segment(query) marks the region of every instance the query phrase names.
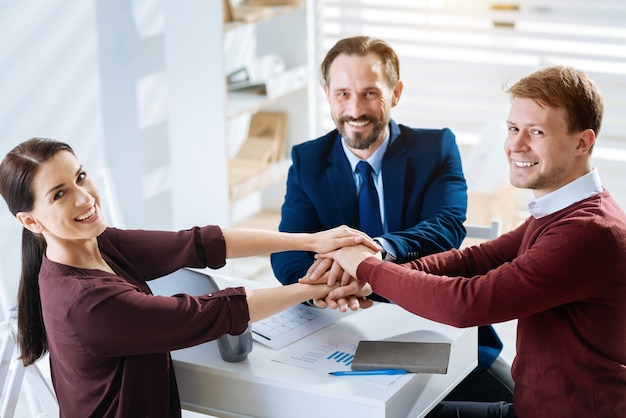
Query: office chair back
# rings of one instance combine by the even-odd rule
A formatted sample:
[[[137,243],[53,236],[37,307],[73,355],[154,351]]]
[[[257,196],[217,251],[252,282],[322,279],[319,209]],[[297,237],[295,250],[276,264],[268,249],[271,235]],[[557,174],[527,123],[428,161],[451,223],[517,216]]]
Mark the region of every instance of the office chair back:
[[[490,225],[482,225],[468,224],[464,225],[467,233],[466,238],[474,239],[487,240],[493,239],[499,236],[501,231],[501,221],[496,219],[491,221]]]
[[[59,417],[59,408],[53,388],[36,363],[25,368],[19,357],[19,347],[16,341],[12,318],[0,323],[0,384],[2,391],[0,398],[0,418],[13,418],[18,408],[18,400],[23,399],[28,400],[19,406],[24,414],[28,410],[27,416],[39,418],[52,417]]]

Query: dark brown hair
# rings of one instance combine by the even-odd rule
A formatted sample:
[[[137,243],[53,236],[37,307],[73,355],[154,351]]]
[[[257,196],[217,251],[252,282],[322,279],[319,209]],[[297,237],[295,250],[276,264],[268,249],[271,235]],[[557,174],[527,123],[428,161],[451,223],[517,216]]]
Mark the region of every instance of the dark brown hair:
[[[390,87],[394,87],[400,78],[399,65],[399,60],[394,50],[385,41],[365,36],[357,36],[340,40],[328,51],[321,65],[321,81],[322,85],[326,85],[330,83],[329,74],[329,69],[333,61],[341,54],[350,55],[364,56],[369,53],[373,53],[379,56],[384,65],[386,80]]]
[[[31,232],[23,227],[22,236],[22,269],[18,292],[18,341],[20,348],[22,361],[26,367],[33,363],[44,355],[48,350],[48,344],[43,320],[38,279],[39,272],[46,246],[43,236]],[[33,179],[40,165],[61,151],[68,151],[75,154],[70,146],[62,142],[40,138],[32,138],[17,146],[7,154],[0,164],[0,192],[12,214],[32,211],[34,204],[34,194],[32,188]]]

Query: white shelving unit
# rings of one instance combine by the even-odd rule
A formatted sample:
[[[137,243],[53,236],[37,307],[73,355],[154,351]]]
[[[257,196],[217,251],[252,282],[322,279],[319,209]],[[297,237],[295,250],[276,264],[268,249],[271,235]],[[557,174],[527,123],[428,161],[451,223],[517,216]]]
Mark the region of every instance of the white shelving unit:
[[[201,0],[186,2],[184,7],[174,0],[166,0],[165,60],[168,77],[170,165],[172,180],[172,214],[174,227],[211,223],[228,226],[240,223],[266,208],[276,209],[282,202],[288,162],[288,153],[291,145],[308,139],[309,131],[308,101],[309,97],[308,26],[307,22],[309,10],[308,0],[301,0],[294,6],[269,6],[248,16],[256,16],[250,21],[238,21],[223,23],[222,18],[222,2]],[[229,193],[228,161],[243,143],[252,114],[261,110],[288,112],[283,159],[270,167],[256,179],[256,184],[243,196],[233,199]],[[228,91],[226,81],[229,74],[252,64],[268,54],[277,54],[284,62],[286,73],[293,69],[306,68],[306,75],[299,79],[290,77],[278,93],[269,95]],[[207,141],[197,141],[201,136]]]

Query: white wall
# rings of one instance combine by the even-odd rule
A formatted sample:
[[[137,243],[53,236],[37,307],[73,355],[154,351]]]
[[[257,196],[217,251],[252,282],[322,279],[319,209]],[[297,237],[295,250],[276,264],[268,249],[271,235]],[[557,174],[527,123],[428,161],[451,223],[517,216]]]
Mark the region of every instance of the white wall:
[[[32,137],[54,138],[70,144],[89,173],[99,184],[106,206],[104,210],[109,224],[131,226],[135,228],[170,228],[170,194],[167,176],[168,148],[166,99],[163,70],[163,12],[160,0],[28,0],[22,1],[0,0],[0,155],[4,155],[17,144]],[[21,229],[1,201],[0,206],[0,272],[2,278],[1,301],[3,310],[14,302],[19,276]],[[102,171],[109,168],[109,183],[103,183]]]
[[[34,136],[40,136],[62,139],[74,144],[85,161],[94,164],[102,164],[102,128],[95,28],[93,20],[93,1],[74,0],[70,1],[56,0],[15,2],[10,0],[0,0],[0,25],[2,32],[0,39],[0,90],[2,97],[0,101],[0,151],[3,155],[17,143]]]
[[[97,170],[104,164],[103,141],[96,31],[94,23],[94,2],[87,0],[34,0],[24,1],[0,0],[0,113],[0,155],[4,156],[9,150],[22,141],[35,136],[54,138],[70,143],[86,166]],[[0,270],[2,311],[0,317],[3,318],[8,304],[14,303],[19,273],[21,229],[6,208],[4,201],[0,199]]]

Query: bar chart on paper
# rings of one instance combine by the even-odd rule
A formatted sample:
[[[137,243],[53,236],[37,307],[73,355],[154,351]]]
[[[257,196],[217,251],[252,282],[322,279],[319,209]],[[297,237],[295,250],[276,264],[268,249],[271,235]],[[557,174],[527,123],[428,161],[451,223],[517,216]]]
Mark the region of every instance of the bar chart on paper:
[[[310,336],[306,342],[302,341],[293,344],[273,358],[274,361],[283,362],[301,367],[317,370],[327,373],[332,371],[341,370],[350,370],[359,339],[358,336],[343,332],[332,331],[331,327],[320,331]]]
[[[335,361],[339,364],[347,366],[351,366],[352,362],[354,358],[354,353],[348,353],[341,351],[334,351],[332,354],[327,357],[327,360]]]

